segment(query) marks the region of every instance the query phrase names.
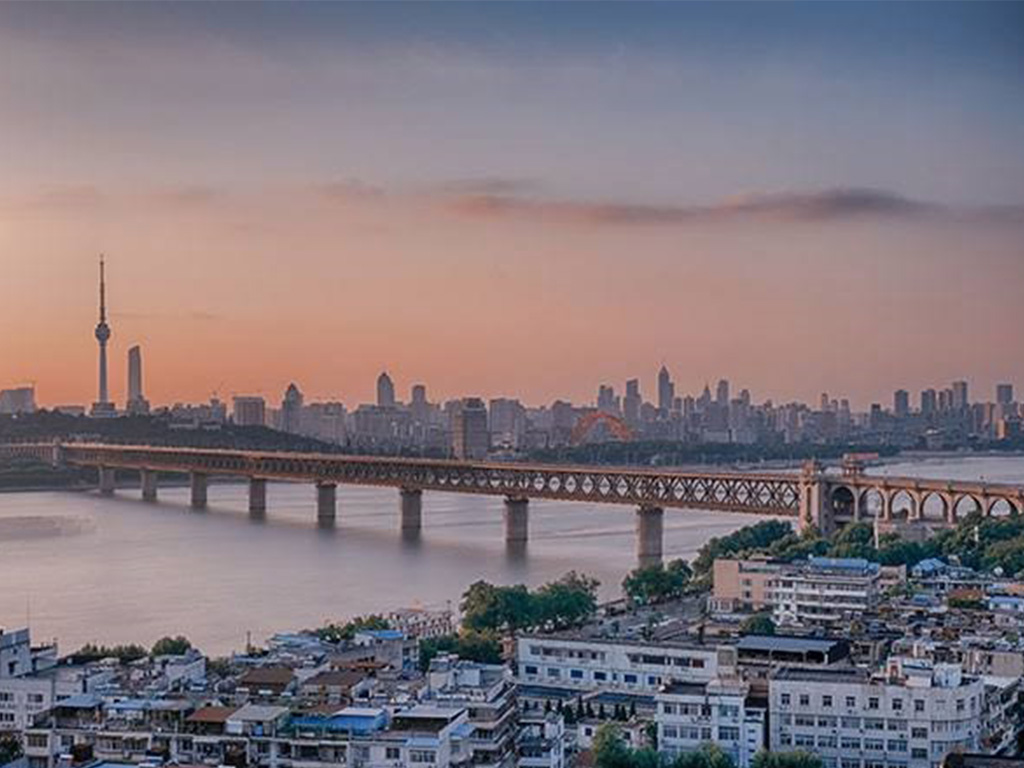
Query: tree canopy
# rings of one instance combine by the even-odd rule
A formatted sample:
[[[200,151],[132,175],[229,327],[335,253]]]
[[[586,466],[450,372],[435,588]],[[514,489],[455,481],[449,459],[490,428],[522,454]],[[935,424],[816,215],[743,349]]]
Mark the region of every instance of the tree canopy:
[[[480,632],[492,631],[499,632],[538,628],[551,629],[562,629],[580,624],[596,612],[598,581],[571,570],[559,579],[548,583],[533,592],[523,585],[498,586],[482,580],[474,583],[465,592],[460,606],[463,616],[462,625],[465,630]]]
[[[158,640],[153,646],[150,653],[153,657],[165,655],[180,655],[185,653],[193,647],[191,643],[185,636],[179,635],[175,637],[166,636]]]
[[[623,591],[632,602],[642,605],[653,604],[681,596],[692,579],[693,572],[686,560],[676,559],[666,565],[660,564],[633,570],[624,579],[622,585]]]
[[[770,615],[764,613],[760,613],[748,617],[741,623],[740,628],[741,635],[774,635],[776,631],[776,626]]]

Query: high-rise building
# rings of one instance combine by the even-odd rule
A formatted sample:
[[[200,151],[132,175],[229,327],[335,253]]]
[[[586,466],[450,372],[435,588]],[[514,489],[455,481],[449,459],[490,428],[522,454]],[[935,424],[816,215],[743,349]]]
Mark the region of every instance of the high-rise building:
[[[128,349],[128,394],[126,406],[127,412],[131,414],[145,414],[149,412],[149,403],[144,396],[143,391],[142,365],[141,348],[137,344]]]
[[[99,294],[100,303],[99,308],[99,321],[95,328],[94,334],[99,346],[98,377],[98,396],[97,401],[93,403],[91,414],[95,417],[107,417],[116,415],[116,411],[109,397],[108,384],[107,345],[111,335],[111,330],[106,319],[105,290],[105,264],[102,254],[99,263],[100,271]]]
[[[473,460],[486,458],[490,445],[487,418],[487,409],[482,399],[474,397],[463,398],[453,413],[452,426],[452,446],[454,458]]]
[[[291,383],[287,389],[282,401],[281,412],[281,430],[290,433],[299,433],[301,429],[301,420],[304,398],[296,384]]]
[[[895,415],[899,417],[904,417],[908,415],[910,411],[909,398],[909,392],[905,390],[901,389],[894,392],[893,409]]]
[[[922,415],[933,415],[938,409],[937,392],[933,389],[926,389],[921,392],[920,397],[920,407]]]
[[[386,371],[380,374],[377,381],[377,406],[383,408],[394,408],[396,404],[394,383]]]
[[[600,385],[598,391],[597,406],[598,410],[609,413],[617,414],[619,410],[619,405],[614,392],[614,387],[610,385]]]
[[[34,387],[29,386],[10,389],[0,390],[0,414],[7,415],[11,415],[27,413],[32,413],[36,410],[36,406],[34,396]]]
[[[413,420],[422,424],[426,424],[429,419],[430,410],[430,406],[427,400],[426,386],[422,384],[416,384],[412,386],[410,393],[410,414]]]
[[[962,411],[966,410],[969,404],[968,393],[968,383],[965,381],[955,381],[952,385],[952,397],[951,408],[956,411]]]
[[[634,426],[638,424],[640,420],[640,413],[642,402],[639,385],[639,380],[634,378],[626,381],[626,393],[623,402],[624,417],[626,421],[630,426]]]
[[[716,396],[716,402],[719,406],[726,407],[729,405],[730,399],[730,386],[728,380],[722,379],[717,383]]]
[[[659,411],[666,416],[671,410],[674,399],[674,386],[667,368],[663,365],[660,370],[658,376],[658,405]]]
[[[233,400],[232,417],[234,424],[238,426],[266,426],[266,408],[264,398],[257,396],[235,396]]]
[[[1014,396],[1013,385],[1009,383],[1000,383],[996,385],[996,403],[999,405],[1011,405],[1014,401]]]
[[[516,399],[502,398],[490,399],[488,412],[490,437],[492,445],[517,448],[521,445],[525,437],[527,429],[526,418],[526,408]]]

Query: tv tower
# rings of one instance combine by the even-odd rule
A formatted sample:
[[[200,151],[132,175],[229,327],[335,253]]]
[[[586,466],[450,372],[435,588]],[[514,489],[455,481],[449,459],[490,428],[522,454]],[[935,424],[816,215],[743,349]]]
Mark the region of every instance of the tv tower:
[[[105,267],[103,254],[99,262],[100,272],[99,295],[100,293],[99,321],[95,329],[95,337],[99,345],[99,383],[98,400],[93,404],[91,414],[98,417],[111,416],[116,414],[115,408],[109,398],[107,370],[107,343],[111,335],[111,331],[106,319],[105,290]]]

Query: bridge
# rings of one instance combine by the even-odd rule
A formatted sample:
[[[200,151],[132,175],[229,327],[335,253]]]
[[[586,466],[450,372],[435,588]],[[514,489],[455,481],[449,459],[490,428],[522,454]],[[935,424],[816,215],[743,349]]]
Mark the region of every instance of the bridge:
[[[307,482],[315,485],[318,524],[332,528],[337,520],[337,485],[392,487],[400,491],[400,527],[404,535],[418,535],[422,526],[422,495],[424,491],[504,496],[505,539],[509,545],[523,545],[528,539],[528,500],[536,499],[629,505],[636,508],[637,558],[641,565],[662,562],[663,518],[666,507],[793,517],[801,529],[812,525],[827,534],[850,522],[873,521],[879,529],[922,535],[956,524],[957,519],[976,510],[988,515],[1024,514],[1024,486],[869,475],[858,462],[845,462],[841,474],[828,472],[817,462],[808,462],[800,473],[693,472],[639,468],[461,461],[330,454],[313,454],[77,443],[0,445],[0,457],[29,456],[55,464],[96,468],[102,494],[114,494],[118,469],[138,472],[142,499],[156,501],[160,473],[188,474],[193,509],[207,507],[209,478],[216,476],[249,479],[249,512],[256,517],[267,512],[267,481]]]

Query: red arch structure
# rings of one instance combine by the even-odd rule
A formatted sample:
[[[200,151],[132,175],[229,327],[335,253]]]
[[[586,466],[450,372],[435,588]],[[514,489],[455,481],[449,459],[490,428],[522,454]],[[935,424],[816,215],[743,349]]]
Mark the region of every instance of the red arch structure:
[[[624,420],[606,412],[600,411],[593,411],[578,419],[571,433],[571,444],[576,445],[580,444],[592,428],[599,423],[605,423],[614,436],[623,441],[630,441],[633,437],[633,432]]]

